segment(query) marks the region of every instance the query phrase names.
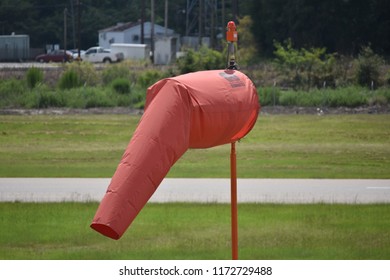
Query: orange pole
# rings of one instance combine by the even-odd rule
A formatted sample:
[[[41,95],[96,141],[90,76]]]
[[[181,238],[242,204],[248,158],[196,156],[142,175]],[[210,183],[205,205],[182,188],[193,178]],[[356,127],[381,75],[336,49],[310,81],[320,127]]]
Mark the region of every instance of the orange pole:
[[[236,162],[236,157],[235,142],[234,142],[232,143],[231,144],[231,226],[232,248],[232,259],[234,260],[238,260],[238,218],[237,211],[238,213],[237,206],[237,185]]]

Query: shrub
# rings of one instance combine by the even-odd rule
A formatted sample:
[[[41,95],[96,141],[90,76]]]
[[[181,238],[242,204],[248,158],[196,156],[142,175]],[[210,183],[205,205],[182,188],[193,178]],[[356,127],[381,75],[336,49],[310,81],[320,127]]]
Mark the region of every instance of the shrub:
[[[367,46],[362,48],[360,52],[357,60],[356,79],[358,84],[362,86],[377,88],[380,83],[380,66],[385,63],[383,59],[378,55],[374,53],[370,46]]]
[[[59,81],[59,88],[64,90],[65,89],[69,89],[78,87],[81,85],[79,76],[78,75],[74,70],[70,69],[63,73]]]
[[[63,107],[64,105],[64,103],[60,95],[53,92],[42,92],[38,94],[38,98],[37,107],[40,108],[59,107]]]
[[[131,95],[131,99],[130,101],[133,108],[139,109],[143,109],[145,105],[145,91],[141,90],[138,90],[138,91]]]
[[[142,72],[139,76],[137,80],[137,85],[143,89],[145,89],[152,85],[159,80],[165,77],[165,76],[162,72],[152,69],[154,70],[149,70]]]
[[[259,88],[258,90],[258,94],[260,103],[262,106],[275,105],[279,105],[280,91],[280,89],[276,87],[265,87],[263,88]]]
[[[124,78],[116,78],[112,83],[112,87],[114,90],[116,92],[120,94],[129,94],[131,91],[131,87],[130,82],[128,79]]]
[[[354,107],[367,105],[369,100],[369,91],[363,88],[355,87],[348,87],[346,88],[342,88],[335,90],[331,89],[323,90],[317,89],[309,91],[294,91],[292,90],[281,92],[279,99],[280,105],[285,106],[294,106],[315,107],[319,106],[334,107]]]
[[[106,107],[112,107],[116,106],[113,99],[109,97],[105,91],[101,89],[95,88],[90,88],[85,94],[85,108]]]
[[[10,79],[8,80],[0,80],[0,106],[3,107],[12,106],[16,99],[20,96],[26,91],[26,87],[25,83],[21,83],[20,80],[14,79]]]
[[[257,51],[255,39],[251,31],[253,28],[253,19],[249,16],[245,16],[239,19],[240,23],[238,27],[240,47],[237,50],[237,55],[236,59],[239,66],[243,66],[244,67],[248,65],[254,64],[257,56]]]
[[[183,74],[198,71],[205,70],[222,69],[226,67],[225,63],[225,59],[222,53],[211,49],[205,46],[203,46],[197,51],[190,49],[186,50],[186,54],[182,57],[177,60],[177,65],[180,73]]]
[[[306,88],[308,90],[312,87],[321,87],[325,81],[329,85],[335,84],[334,68],[335,58],[333,54],[326,54],[326,48],[314,48],[304,49],[306,48],[297,49],[293,48],[291,40],[286,40],[284,45],[279,42],[275,42],[274,45],[276,49],[274,53],[276,57],[275,62],[279,69],[287,78],[287,79],[293,88],[298,89]]]
[[[390,70],[387,70],[386,75],[385,73],[385,77],[386,85],[389,86],[390,86]]]
[[[370,91],[370,95],[368,101],[369,105],[374,105],[385,106],[389,104],[390,104],[390,89],[384,88],[379,89],[374,91]]]
[[[100,81],[100,77],[96,71],[95,66],[91,63],[83,61],[83,62],[70,63],[65,65],[65,72],[70,71],[77,73],[80,85],[89,86],[94,86],[98,85]]]
[[[39,69],[35,67],[31,67],[33,68],[29,68],[26,74],[26,78],[28,87],[31,89],[33,89],[37,84],[42,82],[43,80],[43,75],[44,77],[42,70]]]
[[[104,85],[108,85],[112,83],[115,79],[119,79],[120,78],[129,80],[132,77],[131,72],[127,63],[121,63],[117,64],[113,64],[109,65],[103,69],[102,74],[102,80]]]
[[[64,107],[65,105],[65,101],[61,94],[47,90],[34,90],[34,91],[26,96],[23,101],[24,103],[24,107],[31,108],[39,108],[60,107]]]

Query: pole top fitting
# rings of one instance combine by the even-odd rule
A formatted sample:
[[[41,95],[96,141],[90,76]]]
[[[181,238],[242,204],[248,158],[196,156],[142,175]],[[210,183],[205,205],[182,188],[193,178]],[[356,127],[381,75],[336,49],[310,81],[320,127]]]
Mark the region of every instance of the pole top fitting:
[[[236,42],[238,39],[238,37],[235,23],[233,22],[235,21],[229,21],[226,28],[227,32],[226,33],[226,40],[229,42]]]

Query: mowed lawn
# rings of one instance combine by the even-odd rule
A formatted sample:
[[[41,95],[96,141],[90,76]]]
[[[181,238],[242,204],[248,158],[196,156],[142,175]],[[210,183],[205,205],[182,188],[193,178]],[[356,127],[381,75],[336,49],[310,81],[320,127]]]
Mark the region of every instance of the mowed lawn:
[[[0,259],[230,259],[230,209],[228,204],[206,204],[176,203],[162,204],[148,203],[121,239],[115,242],[88,228],[97,208],[98,203],[0,203]],[[243,178],[390,178],[390,115],[335,115],[327,116],[305,115],[261,115],[251,133],[237,144],[238,176]],[[390,204],[355,205],[323,204],[295,205],[277,204],[239,204],[239,259],[390,259]],[[64,116],[0,116],[0,177],[111,177],[139,121],[140,116],[116,115],[68,115]],[[189,150],[169,172],[168,177],[229,177],[230,145],[202,150]]]
[[[238,176],[242,178],[390,178],[390,115],[365,115],[330,115],[326,116],[308,115],[261,115],[252,131],[236,145],[238,168]],[[0,116],[0,177],[111,177],[115,170],[126,147],[139,121],[140,116],[119,115],[86,115],[38,116]],[[187,151],[169,172],[168,177],[228,178],[230,174],[230,144],[207,149],[195,149]]]
[[[0,203],[0,259],[176,259],[231,259],[230,218],[230,206],[226,204],[206,204],[176,203],[162,204],[148,203],[120,240],[112,240],[97,233],[88,227],[98,205],[94,203]],[[390,258],[390,204],[366,205],[356,205],[319,204],[307,205],[263,204],[240,204],[238,208],[239,218],[239,259],[246,259],[368,259],[373,260]]]

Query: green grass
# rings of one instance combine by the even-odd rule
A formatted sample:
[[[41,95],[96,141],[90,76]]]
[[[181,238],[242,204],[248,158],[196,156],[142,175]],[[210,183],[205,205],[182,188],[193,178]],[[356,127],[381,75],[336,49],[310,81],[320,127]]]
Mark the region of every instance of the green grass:
[[[225,204],[147,204],[122,238],[117,242],[100,235],[88,227],[97,208],[98,203],[0,203],[0,259],[230,259],[230,207]],[[342,115],[334,116],[294,115],[261,115],[252,132],[237,145],[238,176],[250,178],[390,178],[390,115]],[[241,259],[390,259],[390,204],[358,205],[319,204],[311,205],[239,204],[239,254]],[[0,116],[0,177],[111,177],[138,122],[140,117],[121,115],[73,115],[69,116]],[[189,150],[170,171],[168,177],[229,177],[229,144],[211,149]]]
[[[242,178],[390,178],[390,115],[360,115],[261,115],[252,131],[237,144],[238,176]],[[13,116],[1,115],[0,120],[0,177],[108,177],[112,176],[139,120],[140,116],[116,115]],[[208,149],[189,150],[173,167],[167,177],[230,177],[230,145],[225,145]]]
[[[167,204],[147,204],[122,238],[116,241],[103,237],[88,227],[97,207],[97,203],[0,203],[0,259],[225,259],[231,259],[230,230],[230,207],[226,204],[187,204],[183,203]],[[340,205],[334,204],[298,205],[254,204],[240,204],[239,209],[239,259],[390,259],[390,204],[366,205]]]

